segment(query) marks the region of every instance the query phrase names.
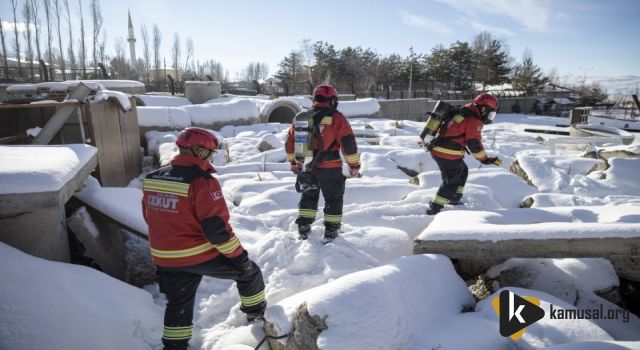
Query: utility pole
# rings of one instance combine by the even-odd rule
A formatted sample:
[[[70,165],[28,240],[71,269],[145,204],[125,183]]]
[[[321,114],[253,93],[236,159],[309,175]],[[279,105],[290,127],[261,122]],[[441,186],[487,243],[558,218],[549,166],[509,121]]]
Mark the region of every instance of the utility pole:
[[[410,69],[409,86],[409,98],[411,98],[412,84],[412,72],[413,60],[411,60],[410,63]]]

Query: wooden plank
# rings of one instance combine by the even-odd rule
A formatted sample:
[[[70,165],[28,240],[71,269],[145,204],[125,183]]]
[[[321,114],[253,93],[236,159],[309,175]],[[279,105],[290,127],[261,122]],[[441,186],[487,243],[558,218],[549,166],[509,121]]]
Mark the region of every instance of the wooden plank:
[[[62,127],[76,109],[76,104],[73,105],[65,105],[57,110],[56,112],[47,122],[40,133],[36,136],[32,143],[38,145],[47,145],[55,135]],[[83,83],[79,83],[75,89],[70,93],[69,98],[75,100],[84,101],[92,90]]]
[[[130,98],[130,102],[133,108],[128,112],[123,112],[119,109],[118,113],[120,124],[124,155],[124,169],[127,180],[130,181],[138,176],[141,171],[141,162],[140,145],[139,128],[135,104],[135,99]]]
[[[124,170],[124,157],[122,143],[122,139],[120,135],[120,124],[117,115],[118,109],[114,104],[107,101],[90,102],[90,105],[95,143],[98,150],[98,158],[100,166],[99,170],[101,183],[104,187],[117,186],[126,186],[128,183]]]
[[[75,101],[65,101],[63,102],[37,103],[33,104],[34,103],[26,104],[0,104],[0,110],[9,109],[24,109],[37,108],[56,107],[69,106],[67,105],[77,106],[82,103]]]

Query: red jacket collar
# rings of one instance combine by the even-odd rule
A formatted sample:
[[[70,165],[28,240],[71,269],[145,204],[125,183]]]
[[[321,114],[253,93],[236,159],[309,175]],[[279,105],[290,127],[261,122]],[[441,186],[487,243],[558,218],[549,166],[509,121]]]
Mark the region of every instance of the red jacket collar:
[[[216,171],[210,163],[204,160],[199,159],[193,156],[185,154],[179,154],[170,161],[171,165],[178,166],[190,167],[195,165],[199,167],[200,169],[209,173],[215,173]]]

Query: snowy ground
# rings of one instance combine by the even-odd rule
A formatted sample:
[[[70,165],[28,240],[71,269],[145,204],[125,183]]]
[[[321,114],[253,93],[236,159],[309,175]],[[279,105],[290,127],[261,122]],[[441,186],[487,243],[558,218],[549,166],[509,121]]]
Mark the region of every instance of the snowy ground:
[[[368,137],[359,139],[363,178],[347,179],[342,234],[326,247],[320,241],[323,229],[321,212],[307,241],[296,240],[297,195],[283,148],[287,125],[265,124],[222,128],[218,133],[225,147],[213,158],[231,214],[231,223],[250,255],[263,269],[269,306],[267,318],[282,335],[290,330],[292,312],[305,301],[311,314],[326,316],[329,329],[321,334],[317,344],[323,349],[531,349],[552,346],[556,349],[640,349],[640,322],[637,317],[601,324],[588,320],[555,320],[547,317],[528,328],[523,338],[515,342],[498,334],[498,319],[487,299],[476,304],[447,257],[435,255],[412,256],[412,240],[434,219],[423,214],[441,181],[435,162],[416,143],[424,123],[373,119],[351,119],[355,133]],[[544,237],[560,226],[582,221],[607,224],[606,232],[618,231],[638,235],[640,196],[636,182],[640,159],[611,159],[609,170],[591,170],[596,161],[580,157],[589,145],[572,145],[551,156],[547,142],[548,135],[525,133],[524,128],[548,127],[567,122],[558,118],[503,114],[483,131],[488,155],[504,159],[502,168],[484,166],[467,156],[470,173],[462,207],[447,207],[442,215],[456,215],[457,222],[478,222],[489,216],[492,225],[505,227],[532,223],[526,216],[499,220],[497,213],[515,211],[526,197],[533,197],[541,214],[533,233]],[[155,283],[141,290],[112,279],[92,269],[40,260],[0,244],[0,299],[0,349],[160,349],[164,299]],[[224,349],[240,343],[254,347],[265,334],[258,325],[245,325],[235,287],[230,282],[205,278],[198,289],[192,349]],[[611,267],[600,259],[543,260],[556,279],[571,280],[590,297],[577,307],[607,302],[593,294],[595,290],[620,283]],[[103,189],[91,182],[82,195],[99,202],[132,225],[139,222],[139,181],[133,181],[128,189]],[[146,134],[151,153],[164,163],[172,157],[176,133],[152,132]],[[573,309],[574,305],[547,294],[552,287],[541,279],[536,290],[509,289],[517,294],[540,297],[543,308]],[[537,189],[507,170],[515,159],[526,169]],[[554,207],[581,206],[583,216],[573,221],[571,210]],[[629,146],[606,146],[640,153],[638,140]],[[505,264],[541,264],[533,260],[505,262]],[[262,153],[257,146],[266,142],[274,148]],[[412,184],[406,170],[420,174]],[[476,307],[472,313],[460,311]],[[495,272],[509,265],[495,267]]]

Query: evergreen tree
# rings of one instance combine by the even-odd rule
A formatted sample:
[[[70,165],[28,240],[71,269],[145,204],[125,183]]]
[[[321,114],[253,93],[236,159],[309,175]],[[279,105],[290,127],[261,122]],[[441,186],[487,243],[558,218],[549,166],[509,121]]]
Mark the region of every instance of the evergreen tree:
[[[400,86],[402,82],[401,77],[403,66],[403,59],[397,54],[392,54],[388,56],[381,59],[378,65],[376,75],[378,84],[383,86],[384,90],[389,91],[391,90],[394,84],[398,84]]]
[[[276,75],[277,78],[281,80],[287,96],[291,94],[295,95],[297,93],[301,91],[300,87],[304,84],[305,79],[303,67],[301,63],[301,58],[300,53],[293,51],[279,63],[280,68]]]
[[[466,42],[457,41],[451,45],[448,52],[451,65],[450,73],[453,85],[453,89],[458,90],[466,91],[473,88],[473,74],[476,64],[476,60],[470,45]]]
[[[448,50],[442,45],[438,45],[433,48],[429,56],[426,61],[427,65],[427,74],[434,82],[438,82],[442,84],[443,88],[448,89],[450,88],[450,84],[452,80],[452,73],[451,69],[452,65],[451,58]]]
[[[487,85],[495,85],[504,83],[508,81],[511,70],[509,65],[510,59],[506,46],[499,41],[495,39],[487,32],[483,32],[476,36],[473,46],[473,50],[477,58],[477,62],[474,74],[474,81],[482,84],[482,89],[484,91]]]
[[[523,57],[522,63],[518,64],[514,67],[512,82],[514,89],[524,91],[528,94],[534,94],[549,80],[544,75],[539,67],[533,63],[533,60],[530,52],[526,51]]]

